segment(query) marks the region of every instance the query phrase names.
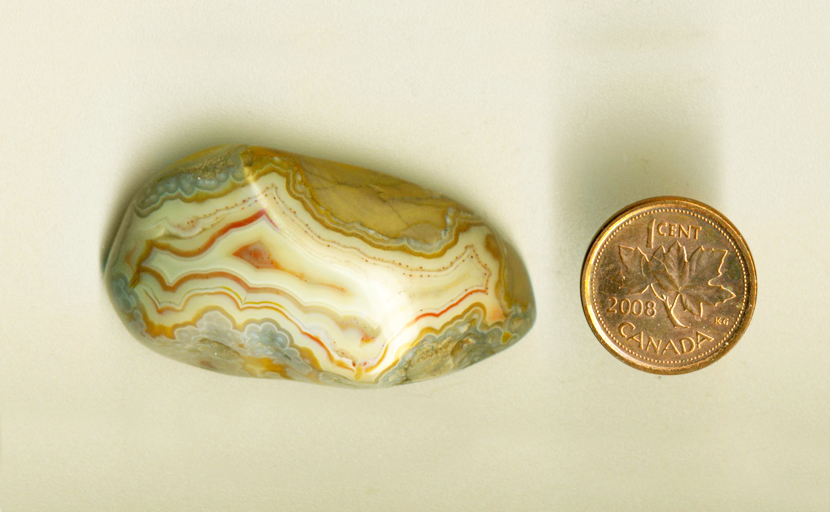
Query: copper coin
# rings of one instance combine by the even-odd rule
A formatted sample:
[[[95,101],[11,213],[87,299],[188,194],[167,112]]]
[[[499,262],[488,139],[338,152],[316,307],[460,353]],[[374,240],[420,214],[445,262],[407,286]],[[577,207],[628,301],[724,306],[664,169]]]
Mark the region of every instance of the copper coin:
[[[697,370],[715,362],[734,346],[749,324],[756,301],[756,272],[752,257],[744,239],[731,222],[719,212],[700,202],[678,197],[658,197],[632,204],[613,216],[601,229],[593,241],[585,259],[581,281],[582,304],[587,320],[598,339],[613,355],[627,364],[643,371],[660,374],[678,374]]]

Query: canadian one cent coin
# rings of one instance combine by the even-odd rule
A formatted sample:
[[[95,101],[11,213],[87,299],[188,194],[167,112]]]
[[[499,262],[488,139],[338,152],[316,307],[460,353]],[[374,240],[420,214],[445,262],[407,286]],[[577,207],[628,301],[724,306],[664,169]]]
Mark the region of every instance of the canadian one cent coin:
[[[615,356],[627,364],[643,371],[660,374],[679,374],[697,370],[715,362],[733,347],[749,325],[756,301],[756,272],[752,257],[744,239],[730,221],[719,212],[700,202],[678,197],[658,197],[632,204],[613,216],[601,229],[591,244],[584,263],[581,281],[581,293],[584,312],[591,327],[600,342]]]

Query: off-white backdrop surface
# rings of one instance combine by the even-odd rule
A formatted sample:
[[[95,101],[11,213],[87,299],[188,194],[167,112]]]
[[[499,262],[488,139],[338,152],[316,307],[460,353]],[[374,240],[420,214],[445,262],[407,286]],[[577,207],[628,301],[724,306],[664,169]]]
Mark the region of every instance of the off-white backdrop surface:
[[[323,511],[774,510],[827,511],[830,507],[830,298],[830,202],[830,3],[822,1],[586,2],[441,1],[351,2],[4,2],[0,8],[0,382],[2,389],[2,505],[3,511]],[[484,215],[522,253],[533,281],[539,316],[533,331],[515,347],[456,375],[387,390],[357,391],[227,377],[165,359],[131,338],[108,303],[100,273],[105,248],[134,188],[159,168],[200,149],[225,142],[260,144],[381,170],[445,193]],[[758,266],[759,296],[755,318],[741,342],[721,362],[694,374],[660,378],[621,365],[594,338],[582,315],[578,282],[583,255],[595,231],[608,216],[632,201],[660,194],[684,195],[709,203],[729,216],[747,238]]]

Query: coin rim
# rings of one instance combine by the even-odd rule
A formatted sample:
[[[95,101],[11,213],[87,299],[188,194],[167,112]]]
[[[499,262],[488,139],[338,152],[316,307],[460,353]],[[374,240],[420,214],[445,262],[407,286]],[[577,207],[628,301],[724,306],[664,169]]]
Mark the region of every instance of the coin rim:
[[[706,204],[692,199],[676,196],[658,196],[635,202],[619,210],[604,223],[593,237],[583,262],[580,284],[583,311],[591,329],[598,340],[615,357],[629,366],[649,373],[661,375],[672,375],[689,373],[703,368],[712,364],[724,356],[741,339],[749,324],[754,312],[757,296],[757,280],[756,269],[752,255],[744,238],[732,222],[717,210]],[[724,228],[735,244],[744,260],[746,275],[746,306],[739,325],[734,329],[732,335],[722,343],[720,347],[706,358],[686,365],[668,368],[653,366],[623,351],[604,331],[599,325],[599,319],[591,304],[591,271],[601,247],[609,235],[622,225],[629,218],[643,210],[651,209],[657,205],[661,207],[679,207],[703,214]]]

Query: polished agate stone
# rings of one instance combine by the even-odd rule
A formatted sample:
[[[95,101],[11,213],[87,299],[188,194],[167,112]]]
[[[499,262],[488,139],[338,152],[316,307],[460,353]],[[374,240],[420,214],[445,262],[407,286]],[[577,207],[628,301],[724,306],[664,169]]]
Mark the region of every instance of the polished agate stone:
[[[224,146],[204,150],[171,166],[137,192],[123,220],[108,257],[105,276],[113,304],[130,332],[153,350],[186,363],[227,374],[368,387],[390,386],[438,376],[470,365],[511,346],[531,328],[535,314],[531,286],[523,264],[509,245],[467,208],[443,196],[396,178],[361,168],[260,147]]]

